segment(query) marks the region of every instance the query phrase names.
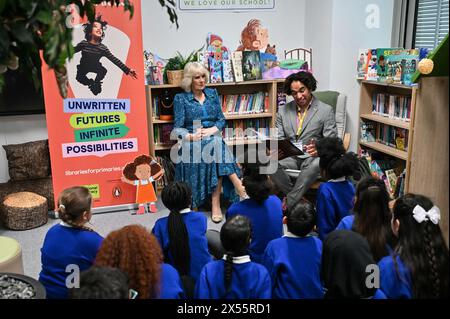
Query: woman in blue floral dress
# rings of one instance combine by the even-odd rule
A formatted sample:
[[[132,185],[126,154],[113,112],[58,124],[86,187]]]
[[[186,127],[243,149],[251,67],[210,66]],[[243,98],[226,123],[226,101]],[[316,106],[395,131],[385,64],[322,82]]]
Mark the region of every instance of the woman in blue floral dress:
[[[239,178],[240,170],[236,163],[235,159],[222,138],[221,132],[225,125],[225,120],[216,89],[205,87],[209,74],[205,67],[197,62],[191,62],[186,65],[181,86],[185,92],[176,95],[174,101],[174,109],[175,117],[174,132],[180,140],[178,154],[170,154],[176,165],[175,179],[186,182],[192,188],[193,198],[193,207],[200,207],[211,195],[212,201],[212,213],[211,218],[213,222],[218,223],[222,221],[222,214],[220,206],[220,196],[223,184],[231,182],[236,192],[232,188],[223,194],[234,202],[238,196],[245,197],[245,191]]]

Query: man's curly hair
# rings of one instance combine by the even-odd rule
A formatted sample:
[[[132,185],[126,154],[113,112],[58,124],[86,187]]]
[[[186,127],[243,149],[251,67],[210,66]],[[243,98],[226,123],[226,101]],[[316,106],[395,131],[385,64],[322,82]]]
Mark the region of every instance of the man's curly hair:
[[[95,266],[106,266],[118,268],[127,274],[129,278],[129,287],[135,290],[139,293],[138,297],[141,299],[158,298],[160,290],[160,283],[161,265],[163,261],[163,255],[157,238],[141,225],[129,225],[110,233],[104,240],[96,257]]]

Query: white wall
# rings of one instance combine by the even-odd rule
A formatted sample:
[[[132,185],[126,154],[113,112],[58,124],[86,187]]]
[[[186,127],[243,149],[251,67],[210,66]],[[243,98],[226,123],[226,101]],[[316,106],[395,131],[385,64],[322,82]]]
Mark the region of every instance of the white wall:
[[[332,27],[333,23],[332,18],[333,0],[322,0],[318,1],[310,0],[306,0],[306,12],[308,13],[305,18],[305,47],[312,48],[313,57],[312,66],[314,75],[317,81],[317,90],[325,90],[329,89],[329,72],[331,59],[330,56],[332,41]]]
[[[310,28],[306,38],[307,42],[317,43],[318,47],[326,50],[328,41],[330,41],[330,48],[328,52],[320,52],[314,62],[314,72],[318,77],[320,89],[329,89],[345,93],[347,97],[347,131],[351,133],[351,141],[350,150],[356,151],[359,126],[359,114],[360,86],[356,79],[356,63],[359,48],[390,47],[391,41],[394,0],[327,0],[323,1],[307,0],[306,9],[313,8],[315,13],[311,21],[321,21],[321,11],[327,18],[322,23],[330,23],[331,28],[326,27]],[[366,19],[369,14],[366,10],[367,5],[376,5],[379,9],[379,28],[367,28]],[[323,2],[332,3],[332,16],[329,20],[329,11],[325,8],[321,8]],[[324,39],[325,43],[321,43],[319,39]],[[326,34],[331,29],[331,35]],[[327,87],[320,84],[329,84]],[[328,79],[325,78],[328,73]]]
[[[143,44],[144,48],[164,58],[171,58],[178,49],[183,54],[187,54],[205,44],[208,31],[222,36],[224,46],[233,52],[239,45],[241,31],[245,27],[249,20],[255,18],[261,20],[262,25],[268,28],[270,45],[276,44],[278,58],[284,58],[283,50],[304,46],[305,14],[305,0],[277,0],[275,10],[271,10],[247,12],[218,11],[202,12],[177,12],[180,28],[176,29],[175,25],[171,25],[167,15],[158,2],[145,0],[142,5]]]

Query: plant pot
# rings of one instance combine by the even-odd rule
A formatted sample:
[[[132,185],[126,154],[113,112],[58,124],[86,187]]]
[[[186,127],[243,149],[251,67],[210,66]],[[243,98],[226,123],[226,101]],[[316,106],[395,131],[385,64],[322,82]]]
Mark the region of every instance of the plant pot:
[[[46,297],[46,291],[44,286],[38,281],[31,277],[19,274],[11,273],[0,273],[0,278],[6,278],[2,276],[4,276],[8,277],[5,279],[9,282],[12,278],[13,279],[17,282],[21,282],[23,284],[29,285],[34,293],[33,296],[25,296],[22,298],[15,296],[14,299],[45,299]]]
[[[169,84],[180,86],[183,76],[183,70],[167,70],[167,77]]]

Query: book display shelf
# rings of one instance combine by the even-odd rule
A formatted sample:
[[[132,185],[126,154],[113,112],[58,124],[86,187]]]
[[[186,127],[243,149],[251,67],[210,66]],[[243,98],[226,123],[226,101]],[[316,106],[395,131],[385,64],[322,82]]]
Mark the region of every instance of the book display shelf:
[[[412,146],[414,138],[414,127],[416,100],[418,87],[399,84],[392,84],[374,81],[361,81],[360,104],[360,115],[359,153],[377,154],[372,157],[376,157],[380,162],[386,159],[393,163],[389,169],[393,169],[398,177],[405,171],[401,193],[407,192],[409,188],[409,182],[411,161],[411,157],[413,150]]]
[[[226,119],[226,124],[222,134],[226,143],[232,150],[234,146],[258,143],[256,134],[252,136],[245,136],[238,132],[243,132],[248,128],[254,129],[261,134],[268,136],[270,128],[274,127],[275,123],[277,106],[277,91],[284,82],[284,79],[276,79],[272,80],[260,80],[237,82],[215,83],[208,83],[207,87],[216,88],[222,105],[222,110]],[[149,144],[150,154],[163,164],[163,168],[171,164],[167,160],[169,157],[171,148],[176,141],[170,139],[170,133],[173,128],[174,120],[161,119],[160,112],[162,107],[164,107],[160,101],[162,96],[169,91],[171,96],[183,91],[180,86],[166,84],[164,85],[146,85]],[[156,186],[160,187],[164,186],[164,180]],[[227,128],[239,129],[237,130],[227,130]]]

